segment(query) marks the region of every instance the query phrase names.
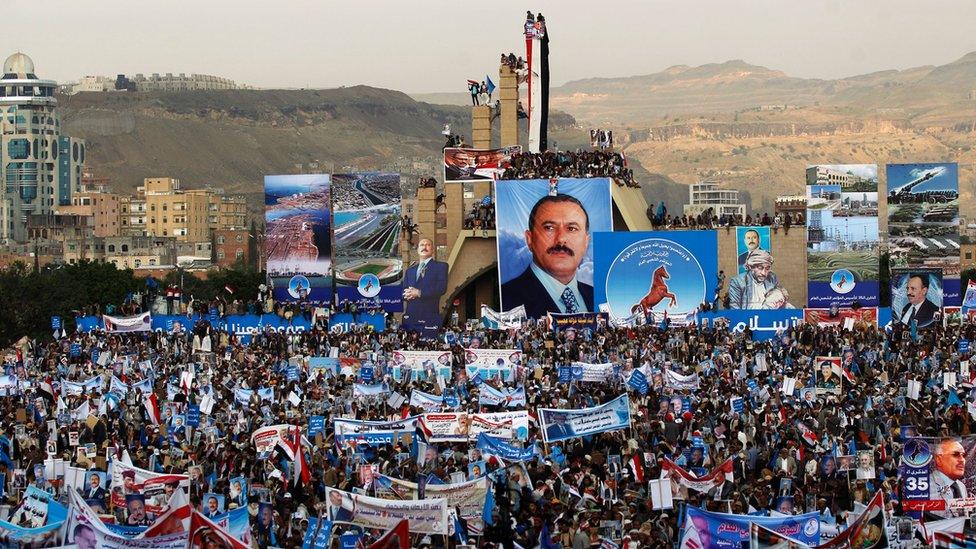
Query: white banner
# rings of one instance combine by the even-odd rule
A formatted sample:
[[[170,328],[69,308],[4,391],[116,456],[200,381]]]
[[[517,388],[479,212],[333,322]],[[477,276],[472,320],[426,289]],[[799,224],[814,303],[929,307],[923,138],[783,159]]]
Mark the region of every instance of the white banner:
[[[396,421],[386,422],[356,420],[339,418],[332,419],[337,443],[341,445],[363,442],[368,443],[374,446],[379,446],[386,443],[394,443],[405,434],[413,436],[419,416]]]
[[[498,330],[519,329],[527,318],[525,306],[521,305],[507,311],[499,312],[493,310],[485,305],[481,305],[481,321],[485,328]]]
[[[114,317],[107,315],[103,315],[103,323],[106,332],[113,333],[140,332],[151,331],[151,316],[149,311],[141,314],[127,317]]]
[[[467,520],[467,525],[470,535],[480,535],[483,529],[483,513],[488,487],[488,480],[486,476],[466,482],[454,484],[425,484],[425,498],[446,498],[449,509],[460,508],[460,516]],[[377,496],[384,499],[410,500],[419,498],[419,487],[417,483],[378,474],[374,479],[374,486]]]
[[[671,370],[665,370],[665,378],[667,386],[675,389],[684,390],[693,390],[699,388],[699,374],[697,373],[685,375],[680,374]]]
[[[280,444],[284,450],[283,440],[289,436],[289,429],[293,426],[286,424],[280,424],[271,426],[262,427],[254,431],[251,437],[251,441],[255,446],[258,456],[268,457]]]
[[[595,364],[591,364],[579,362],[575,362],[571,365],[573,378],[580,381],[589,382],[606,382],[611,376],[615,366],[611,363]]]
[[[477,375],[483,380],[500,378],[504,381],[510,381],[514,376],[514,368],[521,363],[521,351],[513,349],[491,349],[469,348],[465,350],[466,373],[469,379],[473,379]]]
[[[443,405],[443,396],[434,395],[414,389],[411,393],[409,405],[421,408],[425,411],[430,412],[436,412],[440,411]]]
[[[551,409],[541,408],[537,410],[544,441],[548,443],[580,437],[604,432],[624,429],[629,427],[631,421],[628,395],[624,394],[614,400],[598,406],[582,409]]]
[[[449,534],[450,526],[448,518],[448,502],[445,498],[416,500],[388,500],[350,493],[326,487],[326,498],[328,519],[334,522],[347,522],[381,530],[389,530],[405,519],[409,521],[410,531],[415,533],[438,534],[445,535]]]
[[[452,356],[450,351],[419,351],[397,350],[392,353],[391,368],[393,377],[397,380],[425,380],[439,375],[445,379],[451,379]]]
[[[516,411],[475,414],[476,418],[480,419],[492,424],[504,424],[510,421],[513,432],[511,438],[515,438],[524,441],[528,440],[529,415],[527,410],[518,410]],[[490,435],[496,436],[489,432],[486,433]]]

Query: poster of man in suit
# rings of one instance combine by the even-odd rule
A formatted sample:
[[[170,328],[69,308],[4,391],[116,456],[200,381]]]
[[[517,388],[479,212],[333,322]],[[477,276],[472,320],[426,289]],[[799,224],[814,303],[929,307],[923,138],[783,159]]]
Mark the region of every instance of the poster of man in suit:
[[[910,326],[915,323],[917,328],[926,328],[933,324],[939,315],[943,304],[943,290],[941,269],[935,268],[906,269],[898,268],[892,269],[891,280],[891,295],[892,317],[894,322]]]
[[[437,330],[441,327],[443,318],[440,311],[440,300],[447,288],[448,264],[434,258],[435,249],[432,239],[424,237],[419,240],[417,247],[418,260],[405,271],[403,297],[405,307],[403,319],[403,327],[408,330],[415,331],[436,337]]]
[[[495,184],[499,275],[501,287],[501,309],[506,311],[525,304],[527,317],[540,318],[549,313],[578,313],[596,311],[593,296],[593,258],[592,233],[612,230],[610,180],[606,178],[580,179],[567,179],[500,181]]]

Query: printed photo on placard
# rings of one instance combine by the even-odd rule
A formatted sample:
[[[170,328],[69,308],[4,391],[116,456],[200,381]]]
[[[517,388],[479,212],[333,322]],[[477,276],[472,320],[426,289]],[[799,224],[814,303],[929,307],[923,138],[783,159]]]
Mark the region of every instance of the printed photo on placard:
[[[908,269],[896,268],[891,271],[891,306],[892,322],[910,326],[914,322],[918,328],[925,328],[935,325],[940,318],[944,300],[943,281],[941,270],[928,268]]]
[[[843,375],[843,370],[840,357],[816,357],[813,363],[814,369],[814,374],[816,378],[815,385],[817,395],[830,394],[838,395],[842,393]]]

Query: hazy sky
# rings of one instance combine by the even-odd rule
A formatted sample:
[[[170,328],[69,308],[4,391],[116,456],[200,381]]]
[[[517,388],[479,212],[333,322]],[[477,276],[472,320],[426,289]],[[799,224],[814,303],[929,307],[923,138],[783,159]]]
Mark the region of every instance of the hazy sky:
[[[126,0],[2,0],[7,22],[0,37],[3,52],[24,51],[36,61],[38,76],[67,82],[86,74],[193,72],[221,75],[258,87],[331,87],[364,84],[412,92],[465,91],[464,79],[496,75],[499,52],[525,52],[520,30],[526,8],[543,11],[551,31],[551,70],[554,84],[594,76],[624,76],[652,73],[677,64],[696,65],[738,58],[801,77],[835,78],[886,69],[948,63],[976,49],[972,24],[976,19],[976,2],[969,0],[716,0],[641,1],[539,0],[534,2],[450,0],[327,1],[323,0],[161,0],[153,2]]]

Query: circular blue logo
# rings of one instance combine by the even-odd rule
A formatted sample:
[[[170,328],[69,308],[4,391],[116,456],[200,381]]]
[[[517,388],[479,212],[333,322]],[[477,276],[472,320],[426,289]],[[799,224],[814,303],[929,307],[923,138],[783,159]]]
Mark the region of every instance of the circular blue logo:
[[[650,312],[680,315],[692,312],[705,301],[706,283],[705,274],[699,262],[687,248],[673,241],[659,238],[652,238],[639,241],[625,247],[612,262],[609,268],[606,281],[606,296],[612,314],[617,318],[625,318],[637,313],[646,314]]]
[[[361,276],[358,285],[358,291],[363,297],[370,298],[376,297],[380,292],[380,287],[381,287],[379,279],[375,274],[369,273]]]
[[[928,444],[924,439],[914,438],[906,442],[903,450],[902,459],[906,465],[913,467],[919,468],[927,466],[930,462],[932,458],[931,450]]]
[[[303,275],[294,275],[289,281],[288,288],[288,292],[291,297],[298,299],[302,299],[307,297],[310,291],[310,281]]]
[[[846,294],[853,290],[856,285],[853,273],[846,269],[838,269],[831,274],[830,286],[833,291],[838,294]]]

